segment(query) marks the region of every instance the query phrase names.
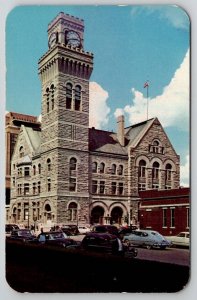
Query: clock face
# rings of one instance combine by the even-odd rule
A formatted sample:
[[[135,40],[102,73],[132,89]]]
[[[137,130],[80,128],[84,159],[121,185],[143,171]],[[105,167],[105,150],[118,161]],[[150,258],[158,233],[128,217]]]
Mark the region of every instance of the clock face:
[[[69,31],[68,33],[67,31],[66,38],[67,44],[72,46],[75,47],[79,47],[81,43],[81,42],[80,38],[77,32],[73,31]]]
[[[57,38],[56,33],[55,32],[51,34],[49,38],[49,43],[48,41],[49,44],[50,49],[52,47],[56,44]]]

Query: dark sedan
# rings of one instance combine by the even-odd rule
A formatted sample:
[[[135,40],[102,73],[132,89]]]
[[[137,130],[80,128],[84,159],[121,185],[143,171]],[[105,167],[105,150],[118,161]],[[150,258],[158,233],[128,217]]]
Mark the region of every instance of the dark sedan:
[[[31,230],[27,229],[17,229],[12,231],[10,236],[7,238],[11,240],[16,240],[24,242],[32,242],[36,241],[36,238],[34,234],[32,234]]]
[[[94,251],[98,252],[111,254],[124,256],[126,253],[127,255],[125,256],[131,257],[136,257],[137,255],[137,251],[134,247],[123,244],[119,238],[115,235],[107,233],[87,233],[87,234],[84,238],[81,243],[81,248],[88,251]]]
[[[76,245],[78,243],[72,239],[68,238],[68,237],[64,232],[60,231],[52,231],[50,232],[43,232],[38,235],[37,239],[40,244],[45,244],[58,246],[65,247],[72,245]]]

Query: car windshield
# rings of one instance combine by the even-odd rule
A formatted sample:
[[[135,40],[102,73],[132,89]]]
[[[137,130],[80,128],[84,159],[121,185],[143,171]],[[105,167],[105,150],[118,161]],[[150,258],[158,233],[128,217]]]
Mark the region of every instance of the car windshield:
[[[22,231],[18,231],[18,236],[32,236],[31,232],[29,230],[26,230]]]
[[[56,233],[51,233],[50,235],[51,239],[60,239],[68,237],[62,232],[58,232]]]

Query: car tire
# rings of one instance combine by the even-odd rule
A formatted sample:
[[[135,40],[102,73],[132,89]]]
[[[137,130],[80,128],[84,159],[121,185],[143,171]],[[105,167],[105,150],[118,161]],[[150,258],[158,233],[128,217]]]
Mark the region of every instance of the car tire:
[[[160,246],[161,251],[162,250],[165,250],[166,248],[166,246]]]

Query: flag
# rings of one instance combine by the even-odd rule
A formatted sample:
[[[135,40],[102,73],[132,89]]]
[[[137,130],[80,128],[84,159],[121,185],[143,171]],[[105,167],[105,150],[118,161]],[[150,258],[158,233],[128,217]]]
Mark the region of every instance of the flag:
[[[149,82],[147,80],[144,84],[144,88],[149,87]]]

